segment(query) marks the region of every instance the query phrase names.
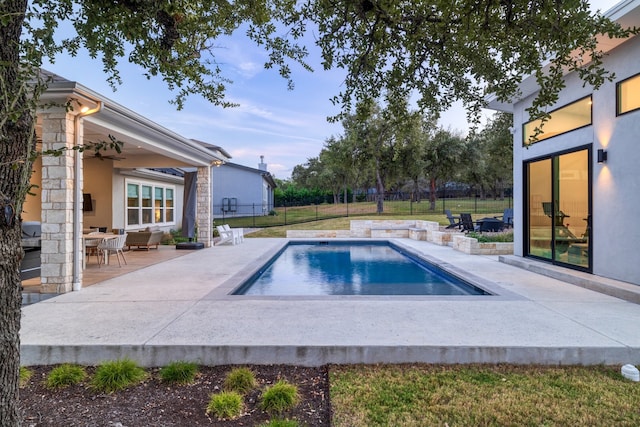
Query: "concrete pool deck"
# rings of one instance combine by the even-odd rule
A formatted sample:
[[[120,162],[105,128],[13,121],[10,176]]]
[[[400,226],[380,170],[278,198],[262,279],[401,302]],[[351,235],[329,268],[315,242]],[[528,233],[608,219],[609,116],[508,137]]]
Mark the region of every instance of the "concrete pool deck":
[[[162,366],[174,360],[188,360],[207,365],[230,364],[298,364],[311,366],[332,363],[504,363],[527,364],[640,364],[640,305],[590,290],[499,261],[497,256],[468,255],[444,246],[406,239],[389,239],[429,258],[439,260],[478,277],[501,296],[419,297],[273,297],[229,296],[227,292],[275,252],[287,239],[251,238],[236,246],[215,246],[114,278],[79,291],[62,295],[22,308],[21,362],[24,366],[67,362],[91,365],[128,356],[144,366]],[[634,293],[638,286],[602,279],[604,285]],[[532,262],[541,269],[545,264]],[[597,283],[597,276],[587,275]]]

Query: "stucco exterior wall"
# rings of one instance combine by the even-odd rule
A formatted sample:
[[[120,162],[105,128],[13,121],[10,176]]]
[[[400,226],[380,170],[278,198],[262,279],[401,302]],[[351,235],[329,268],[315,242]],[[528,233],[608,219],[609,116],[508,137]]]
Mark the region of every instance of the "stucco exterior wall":
[[[574,73],[566,77],[567,86],[561,93],[557,103],[551,110],[592,94],[592,125],[541,141],[527,148],[522,147],[522,124],[529,119],[525,109],[531,105],[532,96],[514,104],[514,199],[524,201],[523,161],[592,143],[592,211],[593,273],[599,275],[640,285],[640,265],[637,261],[640,237],[640,160],[640,110],[635,111],[616,117],[616,83],[634,75],[640,73],[640,37],[635,37],[612,50],[605,59],[605,67],[615,74],[615,81],[604,83],[598,91],[593,91],[590,86],[585,87]],[[523,256],[523,203],[514,205],[515,227],[515,254]],[[597,164],[596,151],[601,148],[608,151],[607,163]]]

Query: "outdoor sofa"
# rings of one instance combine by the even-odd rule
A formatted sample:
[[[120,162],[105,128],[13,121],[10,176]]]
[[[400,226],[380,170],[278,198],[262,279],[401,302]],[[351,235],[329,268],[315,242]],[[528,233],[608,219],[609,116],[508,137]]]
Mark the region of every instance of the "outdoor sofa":
[[[146,229],[138,231],[128,232],[125,244],[129,250],[130,248],[135,247],[139,249],[143,248],[149,250],[153,245],[157,249],[162,240],[164,233],[163,231],[156,227],[147,227]]]

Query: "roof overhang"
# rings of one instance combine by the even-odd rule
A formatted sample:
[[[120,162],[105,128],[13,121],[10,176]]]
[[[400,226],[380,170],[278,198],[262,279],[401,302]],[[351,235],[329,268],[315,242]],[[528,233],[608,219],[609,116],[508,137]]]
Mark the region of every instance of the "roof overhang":
[[[49,83],[46,91],[41,97],[41,104],[54,103],[63,104],[70,101],[91,108],[101,107],[97,112],[83,117],[84,129],[84,140],[95,142],[108,139],[110,135],[123,142],[122,163],[118,166],[127,167],[161,167],[208,166],[224,161],[221,156],[190,139],[184,137],[117,103],[102,95],[78,83],[53,75],[53,80]]]

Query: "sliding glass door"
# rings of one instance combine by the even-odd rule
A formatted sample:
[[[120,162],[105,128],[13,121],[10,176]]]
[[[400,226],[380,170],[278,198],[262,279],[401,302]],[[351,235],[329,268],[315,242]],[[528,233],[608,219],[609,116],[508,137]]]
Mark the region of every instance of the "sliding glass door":
[[[584,147],[576,151],[555,154],[546,158],[539,159],[525,163],[526,181],[526,204],[525,209],[526,219],[525,254],[531,256],[546,259],[558,264],[566,264],[589,272],[591,267],[591,206],[590,147]]]

